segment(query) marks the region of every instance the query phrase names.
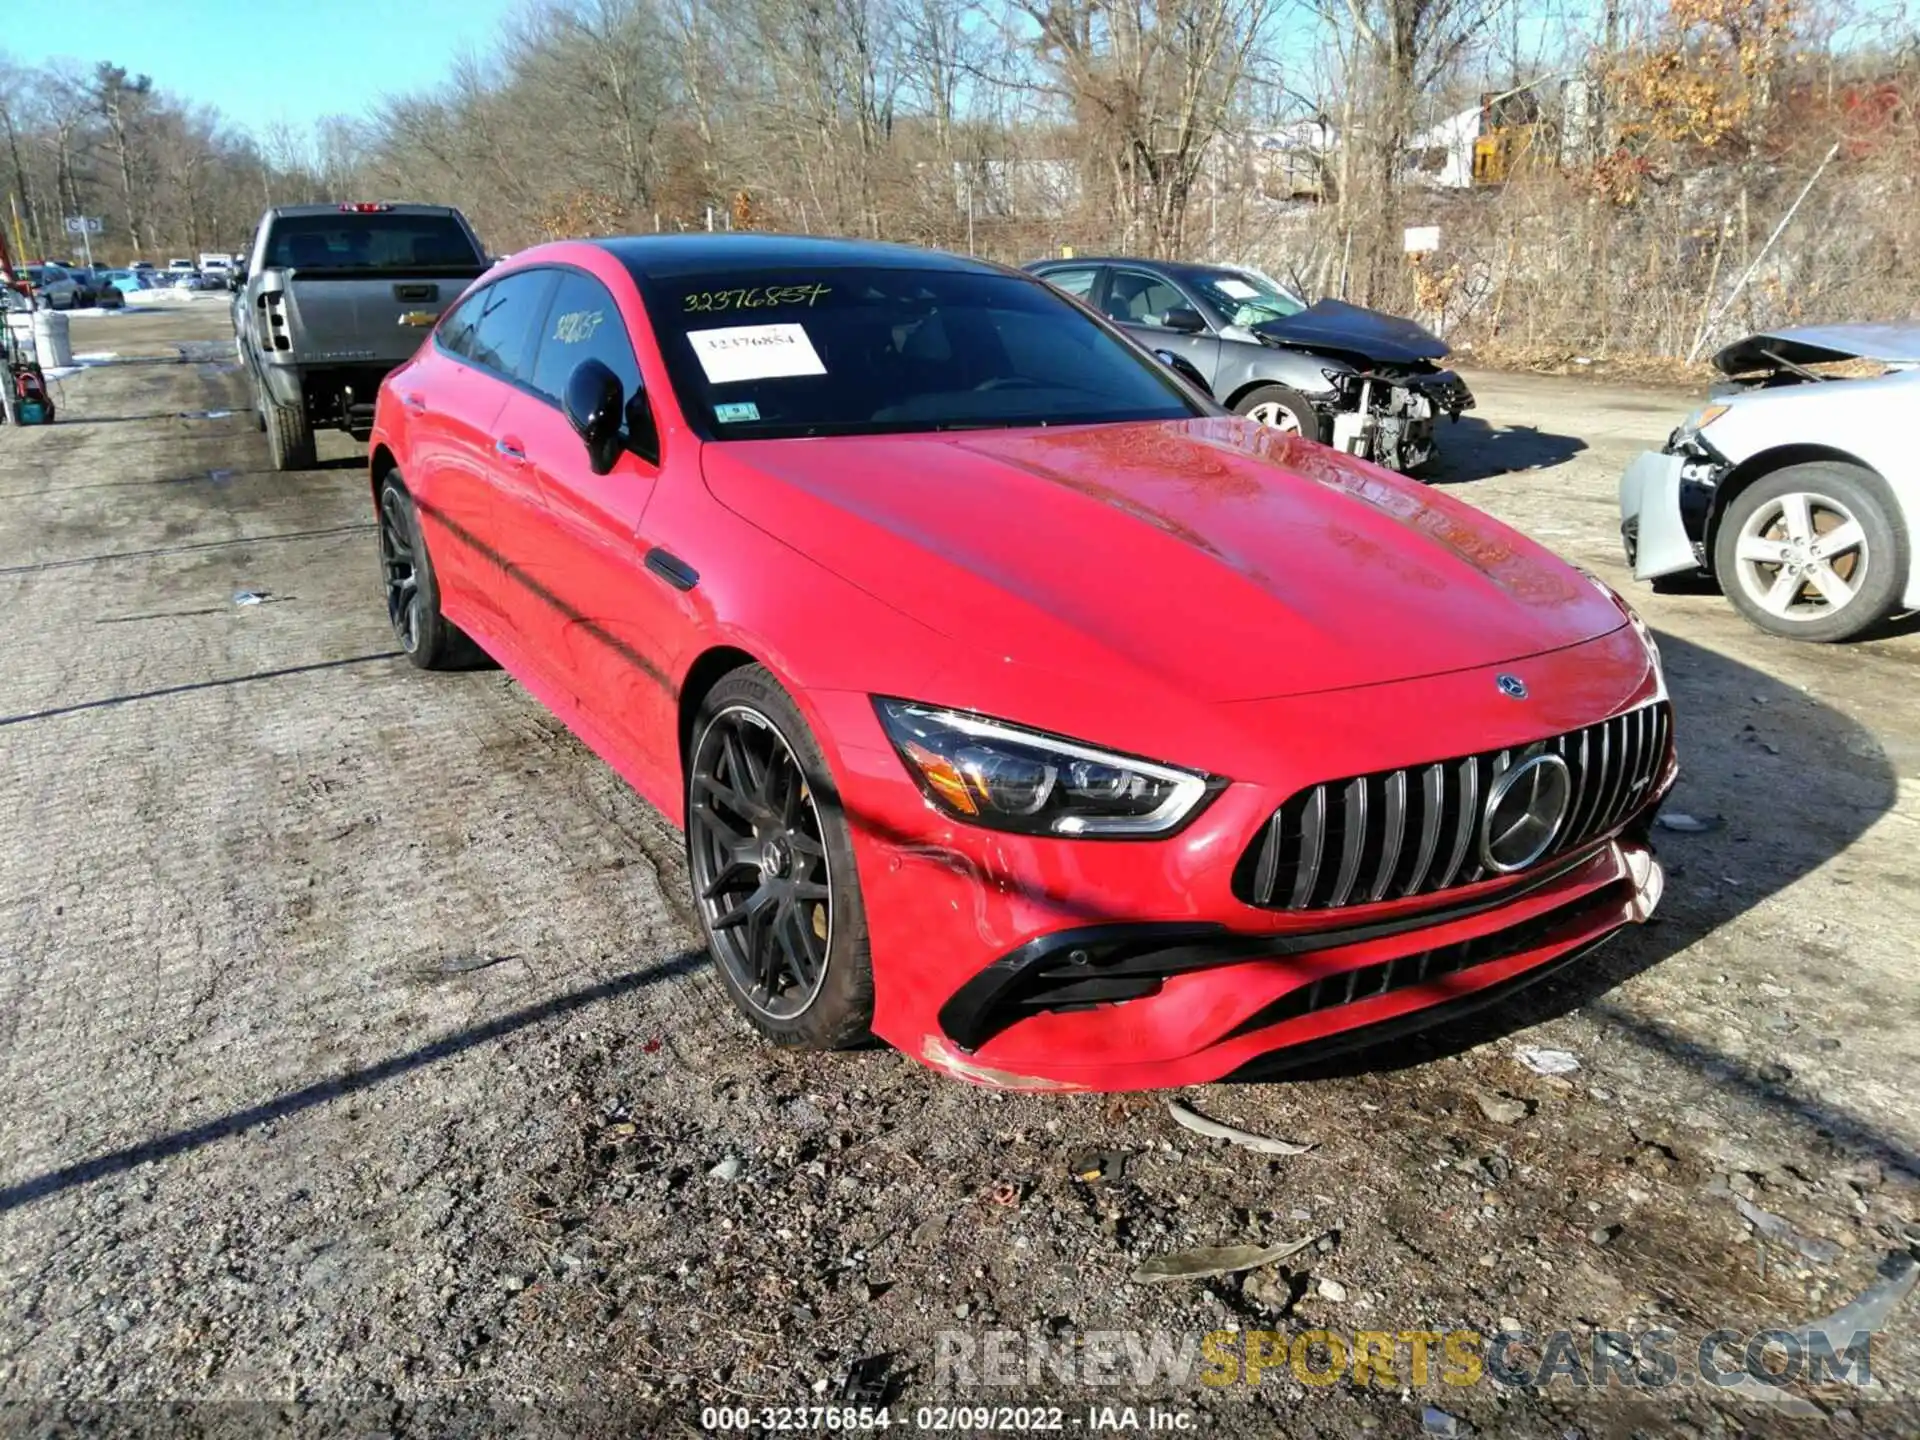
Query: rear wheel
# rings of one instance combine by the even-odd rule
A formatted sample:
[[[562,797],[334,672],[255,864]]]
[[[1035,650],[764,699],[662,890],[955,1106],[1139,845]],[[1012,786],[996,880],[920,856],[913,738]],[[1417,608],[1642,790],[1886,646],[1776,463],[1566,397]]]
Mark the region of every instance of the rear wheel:
[[[316,444],[304,405],[286,406],[277,403],[263,390],[261,398],[272,468],[277,471],[293,471],[311,469],[317,464]]]
[[[1817,462],[1786,467],[1753,483],[1731,500],[1715,535],[1715,569],[1725,595],[1753,625],[1772,634],[1818,642],[1852,639],[1887,618],[1895,610],[1909,563],[1907,541],[1898,516],[1872,472],[1839,462]]]
[[[389,471],[380,484],[378,531],[384,595],[390,624],[408,659],[418,668],[432,670],[468,668],[485,661],[484,654],[470,638],[441,613],[438,583],[415,506],[398,471]]]
[[[1283,433],[1304,435],[1308,439],[1319,441],[1323,438],[1319,416],[1308,401],[1295,391],[1279,385],[1261,385],[1246,393],[1233,405],[1236,413]]]
[[[868,1039],[873,1012],[873,982],[864,911],[848,830],[824,757],[794,702],[764,668],[749,665],[726,676],[705,696],[696,719],[689,760],[686,829],[690,875],[701,920],[722,981],[748,1023],[779,1044],[812,1049],[844,1049]]]

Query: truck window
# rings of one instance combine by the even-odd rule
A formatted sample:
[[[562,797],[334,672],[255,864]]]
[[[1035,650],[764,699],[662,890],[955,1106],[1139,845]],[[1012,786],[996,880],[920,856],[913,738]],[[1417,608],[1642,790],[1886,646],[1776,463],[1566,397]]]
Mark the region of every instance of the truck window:
[[[374,214],[284,216],[274,221],[265,262],[268,267],[347,269],[373,271],[410,270],[479,265],[482,259],[458,222],[451,215]]]

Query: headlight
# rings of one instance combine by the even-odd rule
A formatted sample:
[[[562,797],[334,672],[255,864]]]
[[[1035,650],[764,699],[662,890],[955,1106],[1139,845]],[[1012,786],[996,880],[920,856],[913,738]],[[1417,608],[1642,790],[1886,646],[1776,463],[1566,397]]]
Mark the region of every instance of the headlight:
[[[878,716],[909,772],[934,806],[952,818],[1003,830],[1074,837],[1150,837],[1168,834],[1187,821],[1221,784],[1209,776],[1087,746],[1047,734],[963,712],[876,697]]]
[[[1730,407],[1725,404],[1710,404],[1689,415],[1673,434],[1672,443],[1676,445],[1685,443],[1726,413]]]

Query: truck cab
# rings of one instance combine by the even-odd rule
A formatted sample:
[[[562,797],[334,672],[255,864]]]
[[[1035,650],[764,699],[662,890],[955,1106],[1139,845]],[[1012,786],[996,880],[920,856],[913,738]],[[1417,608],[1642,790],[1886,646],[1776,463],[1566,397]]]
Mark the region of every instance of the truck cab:
[[[483,248],[463,215],[452,207],[382,202],[274,207],[262,217],[233,308],[237,350],[254,383],[255,405],[275,470],[303,469],[315,464],[315,429],[335,427],[363,440],[370,430],[378,387],[387,374],[410,357],[443,310],[487,267]]]

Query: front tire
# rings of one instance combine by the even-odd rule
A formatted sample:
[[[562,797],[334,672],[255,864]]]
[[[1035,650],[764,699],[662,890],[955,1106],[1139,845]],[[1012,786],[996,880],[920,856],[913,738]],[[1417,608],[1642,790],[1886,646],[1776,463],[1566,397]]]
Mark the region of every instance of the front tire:
[[[1309,440],[1323,441],[1321,420],[1310,403],[1297,392],[1280,385],[1260,385],[1243,395],[1233,406],[1235,412],[1258,423],[1285,433],[1302,435]]]
[[[438,582],[415,506],[397,469],[384,476],[380,485],[378,526],[383,588],[390,624],[410,663],[423,670],[467,669],[485,661],[479,647],[441,612]]]
[[[744,1017],[763,1035],[781,1045],[826,1051],[854,1047],[869,1039],[874,1005],[874,986],[864,910],[848,826],[823,755],[797,707],[769,672],[756,665],[734,671],[709,690],[696,715],[687,769],[686,830],[690,876],[701,923],[724,986]]]
[[[1899,516],[1874,474],[1849,464],[1823,461],[1786,467],[1751,484],[1734,497],[1719,521],[1714,548],[1715,571],[1724,593],[1749,622],[1769,634],[1826,644],[1854,638],[1885,620],[1896,609],[1909,564],[1908,543]]]

